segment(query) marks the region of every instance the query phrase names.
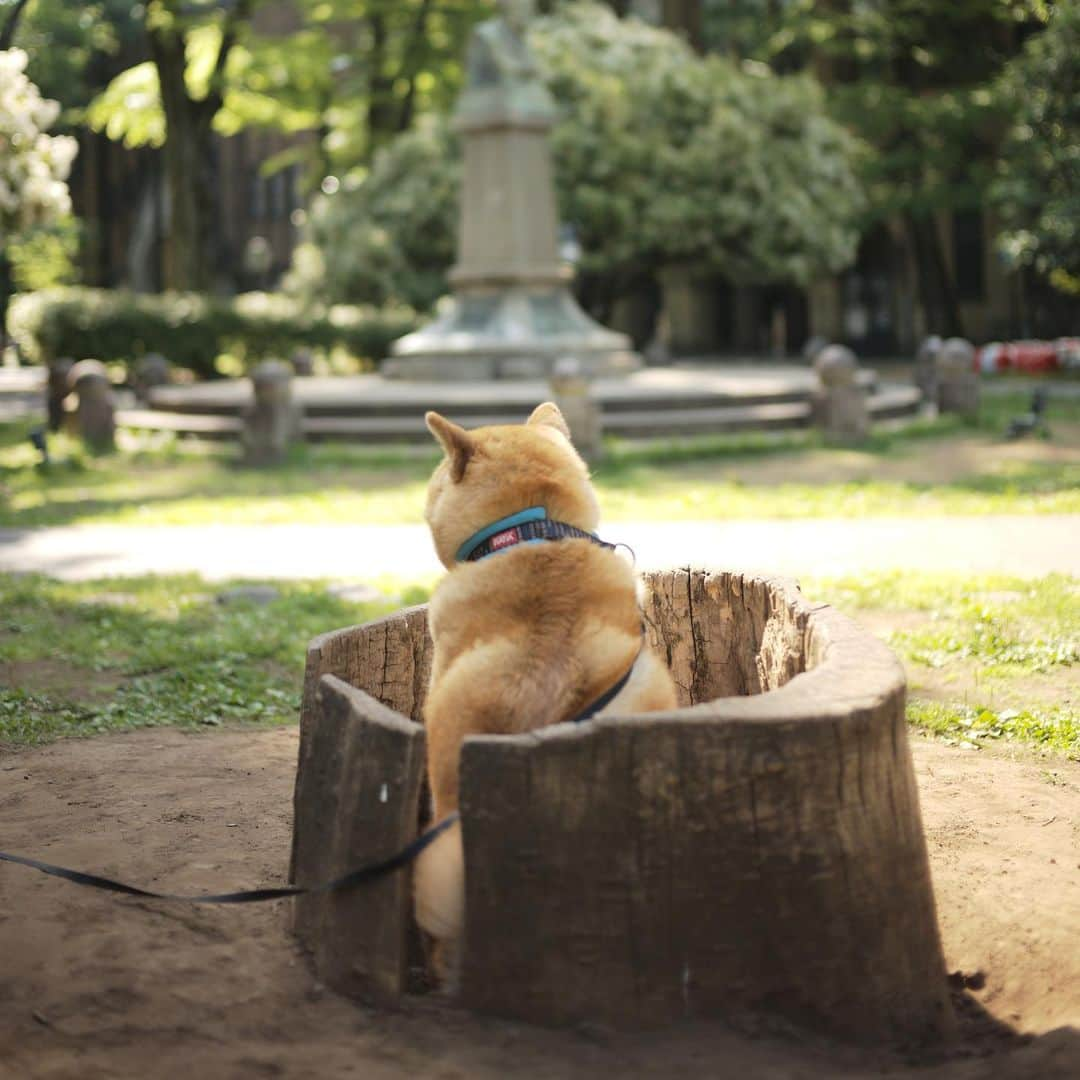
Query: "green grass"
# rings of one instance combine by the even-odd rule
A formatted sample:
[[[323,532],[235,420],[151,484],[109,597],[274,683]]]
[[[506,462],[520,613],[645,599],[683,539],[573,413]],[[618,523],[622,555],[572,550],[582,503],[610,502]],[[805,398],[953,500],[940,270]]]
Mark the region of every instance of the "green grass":
[[[1070,669],[1080,661],[1080,580],[1056,573],[1032,580],[998,575],[972,576],[924,573],[894,572],[812,582],[807,591],[857,618],[864,614],[895,615],[903,625],[889,633],[887,640],[905,662],[912,688],[907,717],[913,727],[958,743],[977,745],[996,740],[1021,742],[1080,758],[1080,710]]]
[[[278,583],[279,597],[263,607],[244,600],[221,604],[216,594],[229,586],[207,584],[195,576],[144,577],[66,584],[41,577],[0,575],[0,669],[10,673],[0,691],[0,744],[35,744],[59,737],[146,726],[215,726],[227,721],[290,722],[297,718],[304,657],[308,641],[319,632],[364,621],[426,598],[426,592],[412,587],[398,596],[359,605],[336,598],[320,583]]]
[[[713,519],[1070,513],[1080,511],[1080,461],[1001,460],[991,442],[973,470],[940,483],[937,455],[948,456],[952,440],[986,433],[948,418],[936,422],[915,421],[900,431],[879,432],[860,450],[829,446],[815,432],[758,433],[636,445],[614,442],[593,474],[606,520],[708,520]],[[299,448],[278,469],[256,470],[237,466],[234,448],[146,438],[126,453],[92,459],[66,438],[53,439],[53,465],[47,469],[35,465],[37,455],[27,440],[29,423],[0,425],[0,526],[41,526],[86,523],[162,525],[200,524],[359,523],[385,524],[420,522],[427,478],[438,458],[432,447],[375,449],[352,445],[317,444]],[[912,463],[901,478],[880,476],[883,464]],[[814,476],[799,480],[799,470],[812,458],[818,468]],[[1080,406],[1070,402],[1060,407],[1076,422]],[[820,480],[831,473],[842,479]]]
[[[985,743],[1014,741],[1080,759],[1080,717],[1075,709],[1060,707],[1029,709],[1006,708],[998,711],[982,706],[917,700],[910,701],[907,712],[908,722],[917,729],[958,745],[979,746]]]
[[[279,597],[263,607],[250,602],[218,603],[217,596],[227,585],[211,585],[194,576],[143,577],[68,584],[41,577],[0,575],[0,670],[7,675],[0,693],[0,746],[39,743],[62,737],[157,725],[212,727],[225,722],[293,723],[298,715],[303,663],[308,641],[319,632],[364,621],[428,597],[427,585],[383,583],[386,599],[356,605],[333,596],[322,583],[278,583]],[[888,639],[904,661],[914,687],[907,716],[913,727],[956,743],[972,745],[1011,741],[1080,758],[1080,713],[1063,680],[1080,657],[1080,580],[1057,574],[1033,580],[996,576],[883,573],[805,582],[805,592],[855,616],[893,614],[913,624],[893,631]],[[935,683],[936,697],[917,690],[927,677]],[[980,678],[966,688],[973,668]]]

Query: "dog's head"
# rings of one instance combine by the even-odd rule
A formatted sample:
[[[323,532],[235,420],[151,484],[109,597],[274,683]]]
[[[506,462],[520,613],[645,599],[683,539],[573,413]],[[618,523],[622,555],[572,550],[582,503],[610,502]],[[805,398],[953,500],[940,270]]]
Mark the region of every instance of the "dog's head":
[[[544,507],[549,517],[591,532],[597,528],[599,511],[586,466],[571,444],[568,427],[556,404],[546,403],[537,407],[524,425],[491,426],[468,431],[432,411],[426,414],[426,424],[446,453],[429,482],[425,514],[440,559],[447,568],[454,565],[456,553],[465,541],[494,521],[532,507]]]

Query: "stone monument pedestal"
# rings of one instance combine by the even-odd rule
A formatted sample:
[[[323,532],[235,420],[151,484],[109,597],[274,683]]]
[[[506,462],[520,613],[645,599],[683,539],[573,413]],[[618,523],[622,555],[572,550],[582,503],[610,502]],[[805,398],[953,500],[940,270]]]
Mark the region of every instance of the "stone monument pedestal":
[[[572,274],[559,253],[558,228],[548,135],[556,115],[555,105],[539,78],[523,38],[531,4],[503,2],[503,15],[479,25],[473,32],[467,60],[468,84],[455,110],[454,127],[462,136],[464,155],[457,262],[450,274],[452,294],[433,323],[396,341],[381,370],[384,377],[426,380],[459,380],[551,377],[558,359],[572,355],[586,377],[630,372],[642,366],[629,337],[602,327],[581,309],[567,287]]]
[[[530,287],[518,285],[499,290],[463,292],[451,298],[444,313],[427,326],[395,342],[392,356],[382,363],[381,372],[385,377],[421,380],[470,380],[550,378],[560,357],[573,356],[586,377],[629,373],[643,366],[628,336],[608,330],[593,320],[580,308],[565,286]]]

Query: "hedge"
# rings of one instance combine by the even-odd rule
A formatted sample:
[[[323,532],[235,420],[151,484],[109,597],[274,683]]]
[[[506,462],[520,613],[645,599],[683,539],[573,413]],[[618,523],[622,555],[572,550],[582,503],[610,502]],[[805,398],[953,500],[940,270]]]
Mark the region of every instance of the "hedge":
[[[30,361],[47,364],[59,357],[130,362],[151,351],[165,355],[174,365],[190,368],[200,375],[214,377],[216,356],[227,352],[238,356],[247,364],[270,357],[287,358],[296,347],[323,349],[339,346],[358,357],[376,361],[387,355],[392,340],[418,327],[417,315],[407,309],[375,309],[344,305],[315,308],[281,294],[247,293],[229,299],[182,293],[138,294],[117,290],[65,287],[22,294],[13,299],[8,315],[8,330]]]

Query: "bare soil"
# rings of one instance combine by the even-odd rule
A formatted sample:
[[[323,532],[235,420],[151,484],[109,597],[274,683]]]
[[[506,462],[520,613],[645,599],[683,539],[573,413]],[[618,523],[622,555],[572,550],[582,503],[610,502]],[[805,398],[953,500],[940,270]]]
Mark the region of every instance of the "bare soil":
[[[17,866],[0,864],[0,1077],[87,1080],[197,1075],[201,1078],[437,1078],[725,1076],[786,1080],[875,1077],[948,1080],[1080,1077],[1080,766],[1065,761],[967,752],[917,740],[915,754],[947,960],[963,1015],[960,1044],[935,1060],[905,1058],[900,1051],[843,1048],[781,1030],[694,1023],[657,1033],[617,1033],[591,1025],[556,1032],[474,1016],[434,997],[419,998],[394,1011],[374,1011],[340,998],[319,986],[287,931],[285,903],[236,908],[198,908],[121,898],[75,886]],[[59,743],[0,757],[0,847],[148,885],[182,891],[249,887],[284,880],[288,856],[297,731],[283,728],[195,734],[156,730]]]

